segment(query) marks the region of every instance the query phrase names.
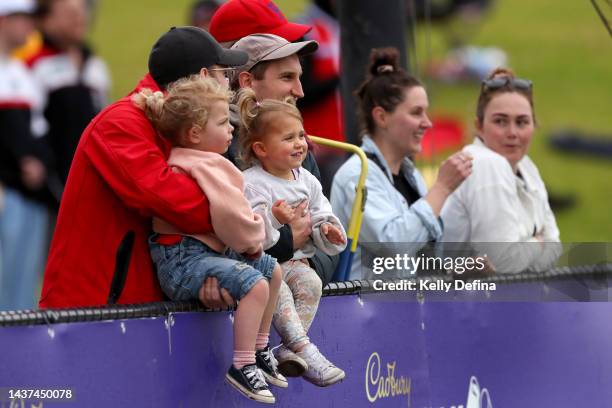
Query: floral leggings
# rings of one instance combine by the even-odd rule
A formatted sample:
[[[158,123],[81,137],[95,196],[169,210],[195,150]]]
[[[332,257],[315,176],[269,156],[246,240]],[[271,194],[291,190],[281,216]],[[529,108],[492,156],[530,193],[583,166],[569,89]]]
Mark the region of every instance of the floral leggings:
[[[304,341],[309,342],[307,333],[315,316],[322,293],[322,283],[319,277],[305,260],[292,260],[282,263],[283,280],[280,287],[277,306],[273,318],[273,323],[283,342],[289,348]]]

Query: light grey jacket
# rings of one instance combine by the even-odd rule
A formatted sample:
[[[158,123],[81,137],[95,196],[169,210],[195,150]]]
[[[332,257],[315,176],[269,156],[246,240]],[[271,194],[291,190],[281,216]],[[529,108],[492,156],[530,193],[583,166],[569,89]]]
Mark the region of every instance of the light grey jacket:
[[[435,216],[431,207],[425,199],[421,198],[409,206],[403,196],[395,189],[391,172],[381,152],[371,138],[364,136],[361,148],[367,153],[373,153],[384,167],[384,171],[370,159],[368,163],[368,173],[366,181],[367,197],[359,238],[359,244],[353,260],[350,279],[360,279],[368,276],[372,265],[362,265],[362,254],[366,260],[376,256],[393,256],[397,253],[413,255],[428,242],[441,239],[443,226],[441,220]],[[334,178],[331,193],[331,202],[333,211],[347,229],[356,192],[356,188],[361,168],[360,160],[355,154],[339,169]],[[400,171],[413,188],[423,197],[428,192],[423,177],[407,157],[402,163]]]
[[[337,255],[347,246],[331,244],[321,231],[321,226],[325,223],[331,223],[340,229],[346,239],[346,234],[338,218],[333,214],[330,203],[323,194],[320,182],[309,172],[301,167],[293,170],[295,180],[287,180],[279,178],[267,172],[260,166],[254,166],[244,171],[245,187],[245,195],[254,211],[263,217],[266,233],[264,244],[264,249],[271,247],[279,240],[279,228],[283,226],[276,219],[272,213],[272,205],[279,200],[284,200],[288,204],[295,207],[305,200],[309,201],[307,208],[311,216],[312,231],[311,237],[302,248],[294,252],[293,260],[312,257],[315,253],[315,247],[320,249],[328,255]]]

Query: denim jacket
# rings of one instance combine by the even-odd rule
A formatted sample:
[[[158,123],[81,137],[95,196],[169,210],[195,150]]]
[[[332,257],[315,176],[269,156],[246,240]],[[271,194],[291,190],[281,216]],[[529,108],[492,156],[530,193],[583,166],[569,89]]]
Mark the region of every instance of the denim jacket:
[[[400,170],[408,182],[422,197],[409,206],[404,197],[395,189],[391,172],[381,152],[371,138],[365,135],[361,147],[364,152],[374,154],[382,165],[385,171],[372,161],[368,159],[368,172],[366,180],[367,196],[359,238],[359,244],[354,257],[350,275],[350,280],[368,277],[372,265],[362,265],[362,254],[366,260],[376,256],[394,257],[396,253],[414,255],[424,244],[441,238],[443,226],[440,218],[436,217],[429,203],[423,198],[427,192],[423,177],[407,157],[402,163]],[[333,210],[347,230],[356,191],[356,187],[361,169],[360,158],[354,154],[337,172],[333,181],[331,193],[331,202]],[[390,243],[384,246],[379,243]]]

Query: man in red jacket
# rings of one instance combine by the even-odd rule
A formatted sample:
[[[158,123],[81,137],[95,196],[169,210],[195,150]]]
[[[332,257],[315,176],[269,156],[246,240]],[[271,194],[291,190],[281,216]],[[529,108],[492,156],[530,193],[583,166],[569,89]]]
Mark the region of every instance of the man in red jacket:
[[[156,132],[144,113],[132,103],[130,96],[144,87],[156,91],[181,78],[194,74],[216,76],[226,67],[239,66],[247,62],[246,53],[223,49],[206,31],[193,27],[173,28],[159,39],[153,47],[149,59],[149,72],[130,95],[109,106],[94,118],[82,135],[71,167],[61,205],[45,273],[40,307],[46,308],[102,305],[106,303],[114,274],[116,253],[123,238],[132,230],[135,237],[126,281],[118,303],[136,303],[162,300],[163,296],[150,258],[147,238],[150,233],[152,216],[163,218],[182,231],[194,234],[212,232],[208,201],[192,178],[171,171],[166,162],[170,147]]]

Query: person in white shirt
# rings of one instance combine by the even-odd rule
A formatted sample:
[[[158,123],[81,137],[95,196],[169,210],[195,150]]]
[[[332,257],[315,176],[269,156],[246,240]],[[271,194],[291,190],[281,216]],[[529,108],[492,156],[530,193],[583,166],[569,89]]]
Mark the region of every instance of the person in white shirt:
[[[470,242],[472,248],[481,255],[486,254],[497,273],[513,273],[525,271],[543,271],[554,265],[561,252],[559,233],[554,216],[548,203],[547,190],[535,165],[526,154],[535,128],[535,118],[531,81],[516,78],[510,69],[496,69],[482,84],[476,114],[476,137],[473,143],[465,147],[463,151],[473,156],[473,174],[446,201],[441,214],[444,224],[443,242]]]
[[[34,309],[39,294],[38,285],[45,261],[49,218],[47,206],[52,207],[56,202],[49,189],[49,161],[46,141],[43,137],[47,124],[42,114],[42,94],[36,82],[24,64],[12,56],[13,51],[24,44],[34,28],[33,19],[36,3],[32,0],[1,0],[0,5],[0,310]]]

